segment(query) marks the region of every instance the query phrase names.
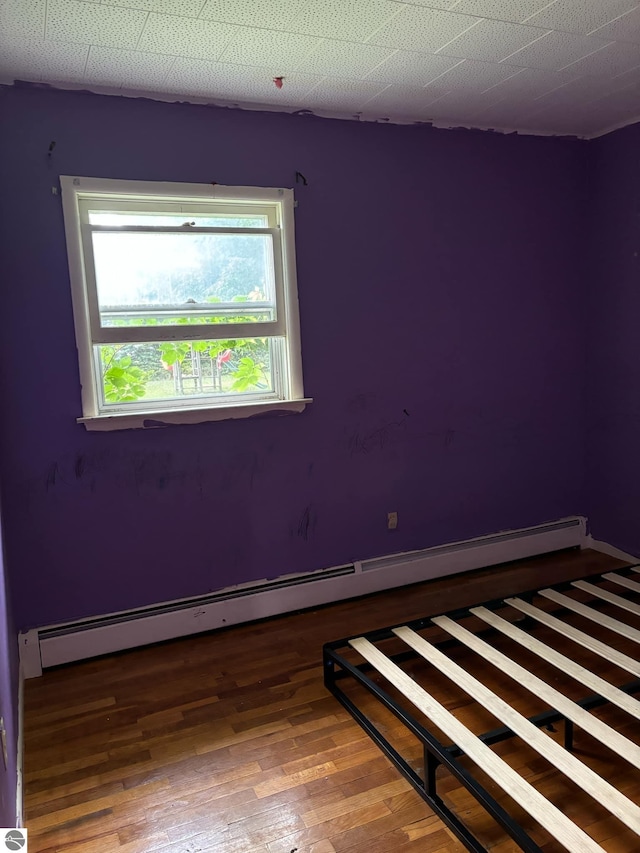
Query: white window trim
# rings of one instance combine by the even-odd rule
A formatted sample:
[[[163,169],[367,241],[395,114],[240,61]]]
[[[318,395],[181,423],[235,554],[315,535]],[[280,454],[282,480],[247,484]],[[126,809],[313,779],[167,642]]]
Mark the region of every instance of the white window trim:
[[[312,399],[304,397],[302,370],[300,329],[294,242],[294,204],[293,189],[283,189],[119,180],[66,176],[61,176],[62,199],[82,392],[83,416],[76,419],[89,430],[104,431],[122,429],[158,427],[173,424],[186,424],[254,417],[268,413],[301,412]],[[283,275],[285,283],[284,307],[289,375],[289,395],[285,400],[243,401],[214,406],[165,408],[160,401],[156,407],[110,413],[100,412],[94,374],[89,300],[85,276],[79,206],[79,198],[91,194],[97,194],[143,198],[149,196],[166,201],[191,199],[212,202],[228,199],[245,199],[281,204],[286,227],[281,230]]]

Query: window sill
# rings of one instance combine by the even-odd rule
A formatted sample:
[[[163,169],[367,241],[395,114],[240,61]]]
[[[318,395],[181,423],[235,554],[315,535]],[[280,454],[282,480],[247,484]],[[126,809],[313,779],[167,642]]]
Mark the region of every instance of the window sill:
[[[77,418],[77,422],[84,425],[88,431],[110,431],[128,429],[149,429],[181,424],[193,424],[226,420],[258,417],[272,413],[282,415],[302,412],[313,398],[305,398],[297,400],[276,401],[242,404],[217,408],[204,408],[163,411],[161,410]]]

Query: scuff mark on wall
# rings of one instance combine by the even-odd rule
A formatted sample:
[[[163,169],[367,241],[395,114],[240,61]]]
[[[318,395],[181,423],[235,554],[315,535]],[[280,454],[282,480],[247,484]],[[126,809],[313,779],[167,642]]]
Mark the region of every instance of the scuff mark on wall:
[[[386,447],[390,440],[397,436],[400,430],[404,429],[405,425],[404,421],[395,421],[383,425],[375,429],[367,431],[361,430],[356,430],[349,438],[347,444],[349,452],[351,456],[360,453],[366,454],[376,450],[382,451]]]
[[[48,492],[56,486],[57,482],[60,478],[60,472],[59,467],[57,462],[54,462],[49,468],[46,475],[45,482],[45,490]]]
[[[83,455],[79,454],[76,458],[75,467],[75,473],[76,479],[81,479],[84,473],[85,469],[85,459]]]
[[[311,535],[315,532],[317,521],[317,517],[313,505],[309,504],[304,510],[297,526],[296,535],[305,541],[308,541]]]

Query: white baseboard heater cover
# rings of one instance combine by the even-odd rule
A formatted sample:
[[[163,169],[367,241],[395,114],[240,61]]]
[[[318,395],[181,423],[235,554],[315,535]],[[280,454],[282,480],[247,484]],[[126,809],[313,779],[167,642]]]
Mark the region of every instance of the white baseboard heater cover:
[[[503,532],[413,552],[400,553],[315,572],[283,576],[275,580],[234,586],[208,595],[158,604],[143,608],[87,618],[79,621],[36,628],[20,634],[20,655],[26,679],[39,676],[44,668],[176,638],[368,594],[461,572],[525,558],[567,548],[584,546],[586,539],[586,518],[576,516],[529,528]]]

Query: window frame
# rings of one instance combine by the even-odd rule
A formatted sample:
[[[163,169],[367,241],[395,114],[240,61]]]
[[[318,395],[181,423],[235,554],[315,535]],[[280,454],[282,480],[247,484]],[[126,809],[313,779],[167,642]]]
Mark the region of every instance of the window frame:
[[[108,430],[128,428],[145,428],[178,423],[193,423],[251,417],[268,412],[301,412],[312,399],[304,397],[294,237],[294,195],[291,189],[119,180],[61,175],[62,201],[82,394],[82,416],[76,419],[89,430]],[[188,341],[226,339],[230,336],[230,325],[180,325],[111,327],[101,325],[91,234],[98,231],[121,231],[117,226],[89,225],[86,201],[98,197],[107,209],[120,202],[133,203],[151,212],[165,213],[169,205],[202,206],[202,215],[211,215],[211,206],[223,207],[230,213],[240,205],[252,204],[259,215],[267,215],[268,227],[251,227],[251,233],[269,233],[273,240],[275,320],[233,324],[233,336],[238,338],[265,337],[279,339],[283,357],[274,365],[273,391],[266,394],[246,392],[238,399],[230,396],[207,399],[195,406],[190,398],[166,406],[162,400],[123,404],[121,409],[106,410],[101,404],[99,368],[94,352],[96,345],[153,341]],[[194,227],[185,232],[177,226],[167,226],[166,233],[248,233],[248,228]],[[144,230],[146,226],[127,226],[127,233]],[[164,230],[161,226],[153,226],[154,233]]]

